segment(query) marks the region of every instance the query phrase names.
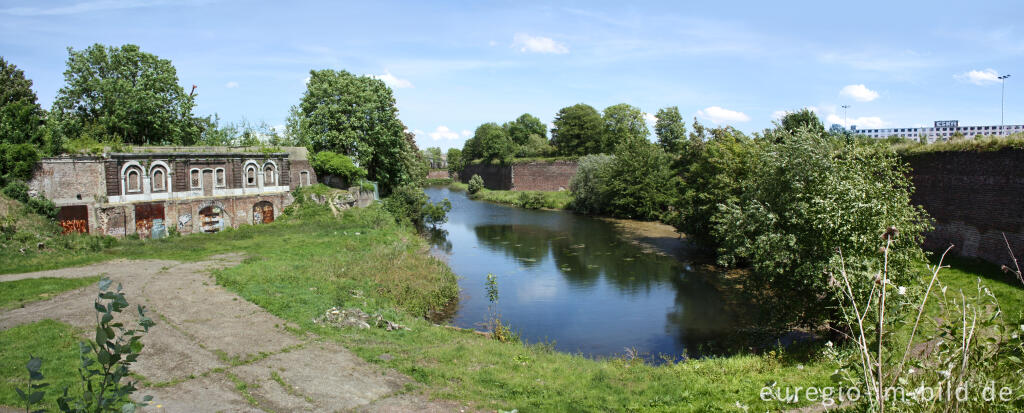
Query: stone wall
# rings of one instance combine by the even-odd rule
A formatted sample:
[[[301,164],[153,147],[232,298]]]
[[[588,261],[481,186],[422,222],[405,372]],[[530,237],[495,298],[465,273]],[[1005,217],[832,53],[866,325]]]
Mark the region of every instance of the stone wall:
[[[34,172],[33,179],[28,182],[30,190],[55,202],[58,206],[99,202],[106,192],[105,172],[102,158],[84,157],[76,158],[61,158],[49,159],[38,164]]]
[[[575,175],[578,164],[574,161],[549,161],[545,162],[535,162],[507,165],[467,165],[458,176],[461,182],[467,183],[475,173],[483,177],[485,188],[495,190],[524,190],[549,191],[568,190],[570,179]]]
[[[447,170],[430,170],[427,175],[427,179],[445,179],[449,178],[449,175]]]
[[[535,162],[512,165],[512,190],[528,190],[551,191],[568,190],[570,181],[577,171],[578,163],[574,161],[555,161],[551,162]]]
[[[1003,234],[1007,237],[1018,258],[1024,257],[1024,169],[1024,150],[1005,149],[991,152],[941,152],[911,155],[906,158],[912,169],[912,179],[916,189],[912,200],[914,204],[923,206],[934,220],[935,229],[926,235],[925,249],[942,251],[951,244],[955,245],[952,252],[958,255],[981,258],[996,264],[1009,264],[1010,260]]]

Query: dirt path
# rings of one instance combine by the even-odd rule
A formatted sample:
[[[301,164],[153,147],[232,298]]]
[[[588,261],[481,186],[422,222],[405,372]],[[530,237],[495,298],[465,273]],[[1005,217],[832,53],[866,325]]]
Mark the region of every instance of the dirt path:
[[[207,261],[186,263],[157,260],[126,261],[120,260],[77,268],[0,276],[0,282],[28,278],[105,276],[123,284],[130,302],[145,305],[157,324],[144,339],[146,346],[133,369],[150,383],[138,395],[152,395],[155,403],[143,411],[156,412],[370,411],[379,412],[431,411],[441,412],[470,410],[453,403],[428,401],[424,396],[405,392],[406,386],[412,380],[396,372],[370,364],[339,345],[311,336],[300,337],[286,331],[287,322],[215,284],[209,270],[236,265],[242,261],[242,254],[214,256]],[[0,330],[48,318],[91,330],[95,324],[91,308],[96,294],[95,285],[61,294],[49,300],[31,303],[21,308],[0,313]]]

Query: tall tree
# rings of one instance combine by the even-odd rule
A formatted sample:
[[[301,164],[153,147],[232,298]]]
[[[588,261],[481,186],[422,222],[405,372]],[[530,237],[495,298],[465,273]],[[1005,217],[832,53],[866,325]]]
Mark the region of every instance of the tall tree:
[[[369,179],[379,182],[384,193],[389,193],[395,187],[416,181],[419,169],[415,165],[419,156],[413,140],[406,136],[404,124],[398,119],[398,111],[392,91],[383,81],[371,77],[354,75],[346,71],[324,70],[311,70],[309,83],[298,107],[302,118],[293,123],[300,129],[298,134],[301,139],[308,141],[309,148],[314,152],[326,150],[347,155],[357,160],[360,166],[367,169]]]
[[[507,131],[509,136],[516,145],[524,146],[528,144],[531,136],[537,136],[547,140],[547,128],[540,119],[528,113],[525,113],[513,121],[505,123],[503,126]]]
[[[478,158],[488,161],[499,160],[505,160],[512,157],[514,150],[514,145],[504,128],[492,122],[480,125],[476,130],[472,139],[474,141],[473,152]]]
[[[650,133],[647,126],[641,109],[624,103],[607,107],[604,111],[603,120],[604,126],[604,130],[601,149],[603,153],[614,153],[617,146],[625,142],[635,140],[646,140]]]
[[[676,106],[659,109],[656,115],[655,130],[659,145],[667,152],[671,154],[677,154],[687,139],[686,126]]]
[[[24,72],[0,57],[0,143],[23,144],[29,144],[39,147],[44,146],[44,113],[37,102],[37,97],[32,88],[32,81],[25,77]]]
[[[602,135],[604,127],[601,115],[596,109],[588,105],[582,103],[560,109],[553,122],[554,127],[551,131],[552,136],[551,143],[560,155],[582,155],[600,153],[602,149]]]
[[[782,128],[794,134],[799,128],[807,128],[813,133],[817,135],[821,135],[825,133],[825,129],[816,113],[807,108],[795,112],[791,112],[786,114],[781,121]]]
[[[191,144],[197,140],[201,132],[197,123],[193,121],[194,94],[185,92],[179,84],[175,68],[170,61],[142,51],[138,46],[129,44],[118,47],[111,47],[95,44],[80,51],[68,48],[69,56],[64,74],[66,85],[59,90],[52,111],[65,138],[76,138],[84,134],[91,135],[99,141],[117,139],[130,144]]]

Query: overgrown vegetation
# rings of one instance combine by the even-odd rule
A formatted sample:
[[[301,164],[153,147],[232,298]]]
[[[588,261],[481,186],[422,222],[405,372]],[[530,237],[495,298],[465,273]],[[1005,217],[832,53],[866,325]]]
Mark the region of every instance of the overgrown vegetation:
[[[501,190],[491,190],[483,188],[481,182],[480,189],[475,193],[471,194],[472,199],[504,204],[531,209],[570,209],[570,205],[573,200],[572,194],[568,191],[523,191]],[[454,182],[448,186],[454,189],[466,191],[469,193],[469,185],[456,182]]]
[[[350,157],[329,151],[321,151],[312,156],[310,164],[319,175],[334,175],[342,178],[350,186],[359,184],[367,175],[367,171],[355,165]]]

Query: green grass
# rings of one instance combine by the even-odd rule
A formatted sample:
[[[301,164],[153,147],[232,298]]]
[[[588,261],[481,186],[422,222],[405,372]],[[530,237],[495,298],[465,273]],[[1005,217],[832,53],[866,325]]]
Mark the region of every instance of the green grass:
[[[453,180],[450,178],[429,178],[424,180],[423,186],[443,186],[452,184]]]
[[[568,209],[573,199],[572,194],[568,191],[528,191],[494,190],[484,189],[475,194],[470,197],[474,199],[504,204],[520,207],[525,207],[529,197],[534,196],[539,197],[535,204],[547,209]],[[468,191],[468,185],[460,182],[454,182],[449,185],[452,189]]]
[[[423,390],[436,397],[469,402],[478,408],[529,411],[711,411],[736,410],[737,401],[755,411],[786,409],[796,406],[759,400],[759,392],[766,383],[777,382],[779,387],[826,385],[835,366],[819,357],[816,347],[790,349],[789,353],[748,354],[654,365],[626,359],[593,360],[577,355],[555,352],[548,346],[498,342],[471,332],[436,326],[422,316],[443,310],[458,293],[455,276],[444,264],[426,255],[427,243],[406,227],[400,226],[379,207],[349,210],[336,219],[322,207],[307,205],[268,225],[153,241],[122,241],[106,251],[79,255],[75,260],[97,260],[116,257],[194,260],[225,252],[245,252],[249,257],[241,265],[216,271],[217,282],[272,313],[326,339],[338,341],[369,362],[393,368],[413,378]],[[1021,290],[994,266],[979,261],[954,259],[940,277],[950,288],[974,288],[978,276],[1003,302],[1004,312],[1021,311]],[[355,307],[405,325],[412,330],[387,332],[379,329],[336,329],[311,322],[332,306]],[[4,367],[3,380],[20,383],[27,350],[54,357],[56,339],[36,340],[33,331],[21,332],[14,329],[0,333],[4,340],[17,341],[22,349],[16,356],[4,350],[1,360],[22,370]],[[74,370],[45,372],[49,377],[69,374]],[[49,265],[60,266],[62,258],[56,254]],[[60,361],[43,365],[57,369]],[[392,356],[386,362],[378,357],[383,354]],[[0,398],[0,403],[13,403],[10,399]],[[47,335],[60,328],[48,328]],[[76,358],[73,349],[67,357]]]
[[[28,374],[25,365],[33,355],[42,359],[42,373],[46,383],[50,383],[41,407],[37,405],[34,409],[44,407],[51,411],[57,411],[56,398],[62,394],[64,387],[70,387],[69,394],[74,394],[78,389],[73,387],[77,382],[77,368],[80,363],[77,344],[79,340],[76,329],[68,324],[52,320],[45,320],[18,326],[0,332],[0,389],[0,406],[23,406],[14,388],[27,389]],[[88,307],[82,311],[91,311]]]
[[[80,288],[98,282],[99,276],[78,278],[45,278],[27,279],[5,282],[0,282],[0,311],[21,307],[25,304],[35,301],[48,299],[62,292]]]

